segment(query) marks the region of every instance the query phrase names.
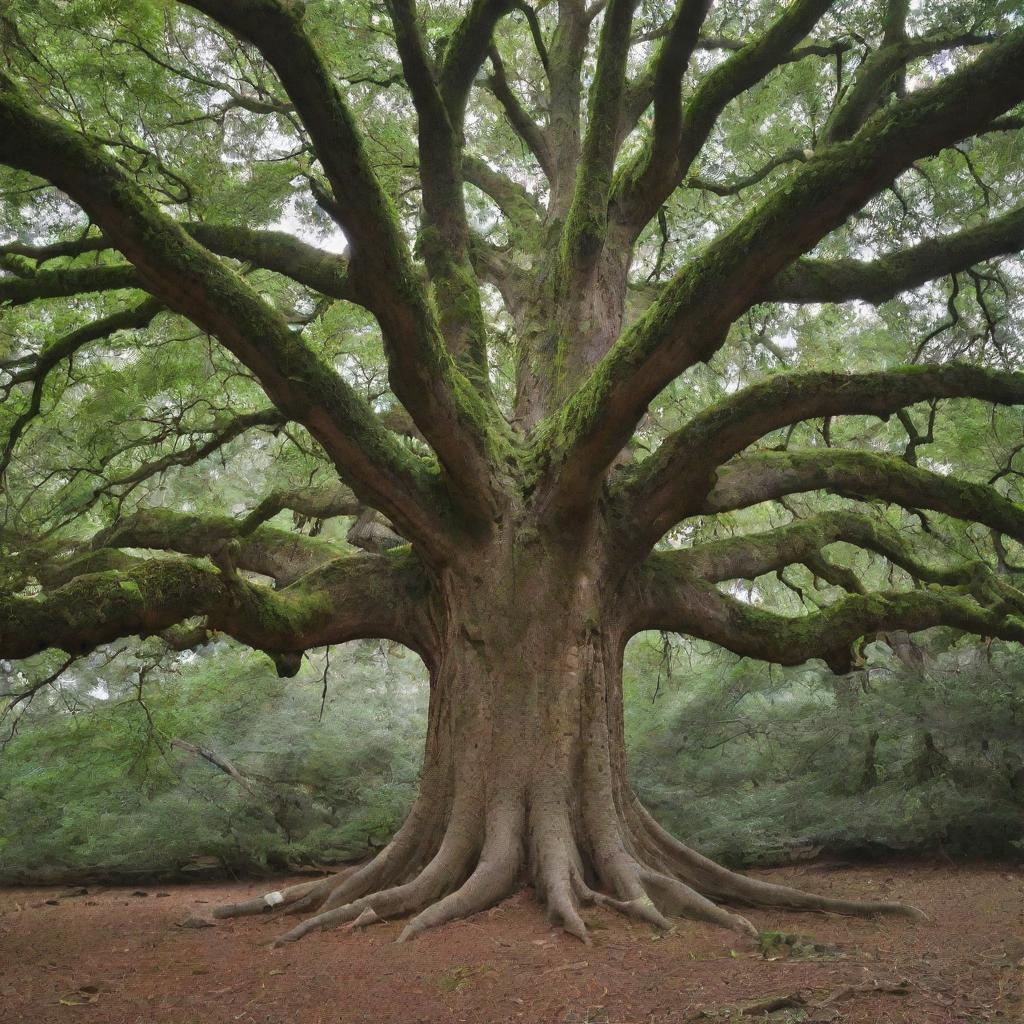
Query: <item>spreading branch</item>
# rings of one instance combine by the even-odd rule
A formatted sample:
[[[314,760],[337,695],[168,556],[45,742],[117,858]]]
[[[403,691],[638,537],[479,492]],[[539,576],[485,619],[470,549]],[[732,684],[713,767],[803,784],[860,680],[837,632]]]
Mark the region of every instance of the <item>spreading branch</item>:
[[[1024,205],[975,226],[953,234],[924,241],[914,246],[885,255],[871,261],[800,259],[777,276],[767,287],[762,296],[764,300],[800,303],[862,301],[879,304],[902,292],[915,288],[931,280],[962,271],[980,262],[1024,250]]]
[[[651,543],[682,518],[698,510],[714,482],[714,470],[769,432],[807,419],[848,414],[887,416],[915,403],[938,398],[973,398],[1006,405],[1024,405],[1024,375],[963,364],[939,366],[913,366],[862,374],[819,372],[783,373],[744,389],[705,409],[681,428],[668,436],[654,454],[634,471],[619,491],[631,510],[630,519],[639,524],[641,542]]]
[[[33,110],[9,78],[0,78],[0,160],[52,181],[85,208],[117,248],[133,263],[148,291],[216,337],[257,375],[274,404],[290,419],[304,424],[325,448],[340,472],[367,500],[383,510],[408,533],[439,553],[443,534],[437,520],[437,494],[424,469],[381,424],[356,392],[302,342],[286,321],[254,292],[249,285],[162,213],[121,171],[102,149],[64,125]]]
[[[833,112],[824,128],[824,138],[827,144],[851,138],[865,121],[894,94],[901,96],[905,93],[905,75],[907,66],[913,61],[950,49],[983,44],[992,41],[992,36],[969,33],[951,37],[945,35],[908,39],[903,28],[895,28],[900,19],[889,20],[881,46],[868,56],[858,68],[852,83]]]
[[[617,147],[617,133],[625,84],[625,72],[629,49],[629,32],[636,0],[610,0],[601,30],[595,76],[591,91],[589,117],[571,205],[562,231],[561,246],[562,272],[573,287],[592,268],[604,242],[607,231],[608,204]]]
[[[1001,495],[992,486],[949,477],[910,465],[901,459],[865,452],[829,449],[824,451],[763,452],[740,457],[718,470],[716,483],[705,499],[702,511],[709,513],[733,510],[791,494],[822,490],[850,498],[879,499],[911,509],[930,509],[961,519],[986,525],[1024,543],[1024,506]]]
[[[0,279],[0,305],[18,306],[42,299],[61,298],[91,293],[140,288],[141,280],[134,266],[124,264],[77,268],[36,272],[23,277],[10,276]]]
[[[900,531],[884,520],[849,510],[835,510],[775,528],[769,532],[711,541],[673,554],[679,569],[713,582],[735,579],[753,579],[801,562],[818,575],[829,578],[820,571],[825,548],[839,541],[878,554],[906,572],[917,582],[961,589],[986,606],[997,604],[1016,615],[1024,615],[1024,595],[979,558],[950,564],[935,564],[922,558],[918,552],[920,538]],[[844,584],[847,590],[863,593],[863,586]]]
[[[281,589],[310,571],[345,554],[338,546],[326,540],[266,526],[253,527],[246,522],[223,516],[189,514],[161,508],[148,508],[122,518],[93,538],[89,546],[94,551],[109,548],[164,550],[199,557],[209,557],[219,560],[228,559],[234,568],[271,577]]]
[[[760,81],[786,58],[831,6],[835,0],[797,0],[757,39],[742,46],[702,81],[680,114],[679,109],[680,80],[696,42],[693,38],[693,25],[702,16],[700,3],[683,3],[661,48],[654,75],[655,122],[653,135],[647,144],[617,175],[609,219],[622,226],[634,240],[690,169],[727,104]],[[658,97],[662,100],[662,117],[658,116]]]
[[[341,482],[302,488],[275,491],[262,500],[240,523],[240,529],[243,534],[248,534],[284,510],[290,510],[309,519],[329,519],[341,516],[355,516],[364,508],[353,492]]]
[[[811,658],[822,658],[837,674],[849,671],[853,663],[852,645],[859,637],[882,630],[918,631],[937,626],[945,626],[984,636],[994,636],[1019,642],[1024,640],[1024,621],[1000,608],[988,609],[954,592],[921,590],[904,593],[882,592],[850,595],[821,610],[797,618],[780,615],[732,598],[707,582],[688,574],[671,552],[651,554],[637,577],[633,629],[671,630],[709,640],[735,653],[788,665],[799,664]]]
[[[185,222],[182,228],[211,252],[266,270],[281,274],[329,298],[359,301],[348,283],[346,259],[296,238],[286,232],[256,229],[237,225]],[[140,286],[138,275],[132,265],[76,268],[62,271],[39,272],[26,276],[17,289],[11,281],[0,282],[0,302],[5,295],[14,304],[15,296],[23,302],[41,298]],[[113,248],[112,243],[101,235],[91,235],[84,238],[38,246],[15,243],[0,246],[0,252],[31,260],[38,266],[62,257],[72,258]]]
[[[379,553],[406,543],[405,539],[375,510],[362,504],[350,489],[340,482],[326,485],[275,491],[263,500],[244,518],[239,527],[242,535],[247,535],[281,511],[287,509],[292,511],[297,523],[302,523],[308,520],[320,521],[343,516],[354,517],[355,521],[346,534],[346,541],[353,546]]]
[[[555,180],[556,170],[553,154],[546,134],[525,109],[509,83],[504,63],[497,48],[493,44],[488,52],[492,71],[487,80],[487,87],[501,106],[507,122],[533,155],[541,169],[550,182]]]
[[[350,241],[349,280],[363,303],[375,314],[383,332],[392,388],[437,454],[452,483],[452,496],[473,519],[488,519],[493,503],[489,482],[498,415],[455,364],[413,266],[393,207],[374,173],[356,124],[328,69],[303,26],[303,7],[280,0],[265,0],[256,6],[241,0],[191,0],[189,4],[255,45],[277,74],[312,141],[331,188],[330,207]],[[403,518],[378,504],[396,523]]]
[[[786,183],[676,275],[648,311],[621,338],[584,383],[539,434],[540,443],[556,450],[549,467],[556,506],[570,505],[591,492],[626,443],[650,402],[668,382],[698,361],[709,359],[724,341],[730,324],[764,292],[769,282],[795,258],[817,242],[915,161],[975,132],[1024,97],[1024,78],[1018,72],[1024,56],[1024,28],[987,47],[980,57],[940,82],[880,111],[850,141],[830,146],[791,174]]]

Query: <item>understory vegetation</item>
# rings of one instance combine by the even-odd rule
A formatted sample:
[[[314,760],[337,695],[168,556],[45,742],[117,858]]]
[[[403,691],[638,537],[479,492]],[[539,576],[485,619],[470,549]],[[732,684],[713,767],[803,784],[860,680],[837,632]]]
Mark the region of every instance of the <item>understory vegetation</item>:
[[[170,656],[152,644],[125,645],[82,662],[22,715],[8,717],[0,769],[0,880],[188,878],[304,869],[367,856],[382,846],[401,822],[415,793],[426,724],[427,679],[419,658],[397,644],[357,642],[307,660],[297,679],[280,680],[267,660],[224,640],[193,653]],[[768,864],[821,856],[860,858],[897,855],[1022,857],[1024,839],[1024,659],[1010,645],[969,643],[935,632],[908,642],[906,636],[867,645],[860,669],[839,678],[816,664],[789,669],[727,655],[704,644],[649,632],[632,643],[626,661],[626,725],[631,774],[638,793],[667,827],[692,837],[697,849],[733,865]]]

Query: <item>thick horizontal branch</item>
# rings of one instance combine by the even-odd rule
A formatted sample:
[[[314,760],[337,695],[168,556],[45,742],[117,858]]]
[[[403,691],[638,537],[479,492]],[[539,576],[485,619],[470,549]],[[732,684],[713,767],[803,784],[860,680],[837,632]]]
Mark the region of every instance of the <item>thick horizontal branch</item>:
[[[348,283],[346,259],[305,242],[285,232],[202,222],[181,224],[185,231],[211,252],[283,275],[330,298],[358,300]],[[127,287],[140,287],[139,275],[130,264],[106,267],[90,267],[32,273],[24,279],[20,289],[11,284],[12,295],[25,296],[20,301],[91,291],[103,291]],[[84,238],[35,247],[16,243],[0,246],[0,254],[7,252],[40,264],[64,257],[72,258],[88,253],[113,249],[112,243],[103,236],[91,235]],[[4,295],[4,287],[10,283],[5,281],[0,284],[0,296]]]
[[[698,510],[713,482],[713,470],[771,431],[811,418],[850,414],[874,415],[886,417],[907,406],[934,398],[974,398],[1005,405],[1024,405],[1024,375],[963,364],[939,366],[918,365],[862,374],[843,374],[827,372],[799,372],[779,374],[740,391],[711,406],[666,438],[653,456],[641,464],[618,491],[633,510],[630,515],[645,542],[652,543],[682,518]]]
[[[54,589],[62,586],[79,576],[115,570],[125,572],[139,565],[143,560],[139,557],[114,548],[83,549],[78,545],[72,545],[65,549],[62,545],[55,551],[45,542],[35,547],[21,548],[9,560],[9,565],[15,570],[7,575],[0,587],[15,594],[34,580],[47,589]]]
[[[15,256],[32,262],[37,267],[57,259],[72,258],[89,253],[101,252],[111,248],[110,243],[101,235],[91,235],[39,245],[14,241],[0,245],[0,256]],[[35,268],[28,268],[28,277],[33,273]]]
[[[864,452],[827,449],[818,451],[763,452],[739,457],[719,470],[714,488],[708,494],[701,512],[714,513],[737,509],[790,494],[820,490],[851,498],[879,499],[911,509],[931,509],[959,519],[981,523],[1024,543],[1024,507],[1001,495],[991,486],[946,476],[913,466],[900,459]]]
[[[343,516],[353,516],[358,514],[364,506],[350,489],[339,481],[332,484],[274,491],[260,502],[239,524],[243,534],[248,534],[284,510],[290,510],[310,519],[327,519]]]
[[[343,555],[343,550],[328,541],[266,526],[251,527],[244,521],[222,516],[188,514],[161,508],[148,508],[120,519],[111,527],[100,532],[91,542],[92,549],[119,548],[163,550],[226,562],[235,568],[268,576],[275,580],[279,588],[286,586],[313,569]]]
[[[27,276],[0,278],[0,305],[18,306],[41,299],[60,298],[83,294],[144,287],[135,267],[127,264],[40,271]]]
[[[928,281],[966,269],[982,261],[1021,251],[1024,247],[1024,205],[976,226],[947,236],[930,239],[912,247],[885,255],[870,261],[801,259],[782,272],[764,291],[762,298],[769,301],[804,303],[824,302],[835,303],[858,300],[879,304],[904,291],[918,287]]]
[[[650,309],[628,330],[558,414],[538,432],[539,442],[558,449],[550,471],[558,504],[570,504],[597,481],[626,444],[651,401],[667,383],[696,362],[709,359],[725,340],[730,324],[764,292],[772,279],[797,256],[806,251],[916,160],[972,134],[1024,98],[1024,78],[1018,71],[1024,59],[1024,28],[985,48],[983,55],[934,86],[921,90],[877,113],[851,141],[833,145],[803,164],[786,183],[676,275]]]
[[[282,588],[320,565],[346,554],[342,547],[319,537],[268,527],[263,525],[284,509],[293,511],[298,526],[306,521],[348,516],[357,519],[346,539],[350,544],[378,554],[405,543],[373,510],[367,509],[343,483],[273,492],[244,518],[180,513],[167,508],[146,508],[122,518],[93,537],[84,547],[80,544],[35,544],[30,540],[7,536],[6,544],[11,550],[9,581],[23,585],[32,576],[48,587],[61,586],[77,575],[106,570],[131,568],[139,559],[116,549],[165,550],[209,559],[234,569],[270,576]]]
[[[184,225],[186,231],[211,252],[283,275],[329,298],[359,301],[359,297],[349,283],[347,260],[343,257],[323,250],[282,231],[258,230],[225,224],[192,223]]]
[[[361,503],[350,489],[339,481],[331,484],[273,492],[259,503],[240,523],[240,535],[247,536],[260,525],[286,509],[291,510],[299,523],[309,520],[323,520],[344,516],[356,518],[345,538],[352,546],[379,553],[407,543],[380,514]]]
[[[981,636],[992,636],[1024,642],[1024,620],[1000,610],[984,608],[955,592],[921,590],[905,593],[874,593],[844,597],[826,608],[798,618],[779,615],[729,597],[709,583],[687,575],[678,564],[674,552],[653,553],[642,568],[637,585],[633,630],[655,629],[673,631],[709,640],[738,654],[792,666],[813,658],[822,658],[837,674],[851,670],[852,660],[851,644],[860,637],[881,630],[917,631],[943,625]]]
[[[80,576],[56,590],[28,598],[0,592],[0,657],[24,658],[53,647],[77,655],[124,636],[156,634],[192,617],[206,616],[208,629],[226,633],[252,647],[268,652],[291,675],[298,669],[298,659],[306,649],[363,638],[388,638],[406,644],[431,661],[432,640],[426,609],[428,594],[426,579],[417,558],[407,550],[396,554],[334,559],[280,591],[251,583],[197,561],[174,558],[144,561],[125,572],[109,571]]]

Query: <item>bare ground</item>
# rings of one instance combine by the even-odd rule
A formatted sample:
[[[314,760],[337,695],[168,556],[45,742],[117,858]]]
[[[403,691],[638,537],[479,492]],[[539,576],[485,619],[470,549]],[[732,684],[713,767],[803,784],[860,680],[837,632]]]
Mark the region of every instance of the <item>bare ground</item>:
[[[777,940],[766,953],[712,926],[682,921],[666,936],[598,908],[585,914],[594,942],[590,947],[551,929],[528,890],[485,913],[425,934],[411,944],[395,945],[400,923],[383,923],[360,932],[340,931],[314,934],[297,944],[272,951],[266,943],[296,921],[270,915],[215,922],[215,927],[180,927],[189,914],[208,918],[213,907],[288,884],[244,883],[145,887],[138,896],[129,888],[90,887],[87,894],[56,888],[0,888],[0,1022],[89,1022],[100,1024],[430,1024],[449,1021],[470,1024],[654,1024],[748,1020],[898,1024],[945,1024],[949,1022],[1024,1021],[1024,872],[1018,867],[897,864],[833,869],[817,866],[760,871],[756,876],[832,896],[903,900],[924,909],[933,920],[923,925],[754,910],[747,913],[759,928],[808,935],[814,940]]]

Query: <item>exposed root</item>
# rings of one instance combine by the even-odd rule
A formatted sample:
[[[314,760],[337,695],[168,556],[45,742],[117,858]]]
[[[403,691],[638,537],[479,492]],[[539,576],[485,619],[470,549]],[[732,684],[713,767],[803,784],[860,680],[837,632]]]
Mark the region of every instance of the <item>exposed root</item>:
[[[345,905],[313,916],[273,941],[273,946],[278,947],[299,940],[311,932],[328,929],[351,922],[359,927],[371,921],[363,916],[371,912],[377,920],[408,913],[422,905],[428,897],[419,898],[417,881],[378,892]]]
[[[573,878],[573,891],[579,903],[583,905],[597,905],[650,925],[661,930],[667,930],[671,925],[659,911],[652,900],[645,892],[626,899],[618,899],[597,891],[587,885],[576,874]]]
[[[548,890],[546,896],[549,920],[552,924],[560,927],[567,933],[579,939],[587,945],[592,943],[584,921],[579,912],[570,880],[567,876],[558,880]]]
[[[315,888],[311,890],[299,900],[286,905],[283,909],[285,914],[298,915],[319,909],[332,894],[342,888],[359,890],[355,894],[359,895],[371,889],[381,873],[380,868],[377,864],[378,857],[368,862],[348,868],[325,879]]]
[[[759,932],[752,923],[740,915],[727,911],[679,880],[663,873],[652,871],[644,871],[641,876],[641,880],[649,894],[656,901],[663,912],[669,915],[707,921],[751,938],[757,938]]]
[[[576,823],[557,801],[533,806],[528,828],[523,802],[489,808],[485,815],[467,813],[457,804],[440,838],[436,824],[418,835],[404,830],[372,861],[323,880],[307,882],[213,911],[218,919],[281,909],[292,912],[315,906],[318,911],[278,938],[275,945],[293,942],[313,932],[346,925],[353,930],[414,913],[397,941],[406,942],[428,929],[485,910],[512,893],[526,864],[552,924],[588,944],[591,940],[580,907],[598,905],[655,928],[668,929],[673,916],[705,921],[752,939],[759,933],[750,921],[721,904],[734,904],[853,915],[889,914],[927,921],[921,910],[898,903],[836,899],[746,877],[715,864],[671,837],[633,800],[617,800],[614,813],[600,813],[589,807]],[[530,837],[527,850],[522,845],[523,835]]]
[[[425,768],[425,780],[411,811],[402,825],[385,848],[369,861],[326,879],[297,902],[292,903],[286,911],[291,914],[300,914],[312,911],[325,911],[344,906],[356,899],[386,888],[414,874],[413,867],[427,862],[441,843],[439,824],[443,816],[444,801],[439,799],[437,787],[438,773],[436,769],[430,772]]]
[[[556,804],[555,812],[547,816],[546,827],[535,828],[531,853],[533,883],[538,896],[546,903],[549,922],[588,945],[591,941],[586,925],[579,912],[575,881],[582,876],[582,864],[565,808]]]
[[[629,900],[618,900],[595,892],[593,896],[594,902],[601,906],[618,912],[628,917],[649,925],[660,930],[667,930],[671,927],[670,923],[660,912],[651,898],[646,895]]]
[[[832,913],[849,916],[866,916],[887,915],[904,917],[917,922],[929,921],[928,916],[916,907],[896,902],[844,900],[815,894],[790,887],[753,879],[723,867],[681,843],[662,828],[635,799],[633,809],[644,832],[657,843],[671,863],[675,873],[701,892],[717,900],[774,908]]]
[[[357,930],[373,924],[382,922],[384,919],[379,916],[373,908],[367,908],[353,921],[346,926],[347,930]]]
[[[465,836],[450,830],[444,842],[431,862],[410,882],[370,894],[337,907],[322,911],[275,940],[274,946],[296,941],[312,931],[326,929],[350,922],[360,926],[360,920],[365,924],[414,912],[430,903],[447,891],[453,878],[458,879],[472,851],[472,846]],[[372,919],[366,916],[368,912],[374,914]]]
[[[496,814],[490,823],[477,866],[461,888],[423,910],[406,926],[397,941],[406,942],[428,929],[487,909],[512,892],[518,877],[522,859],[520,835],[523,827],[523,812],[521,808],[508,807]]]
[[[308,906],[296,906],[292,912],[299,913],[315,909],[322,912],[346,905],[355,899],[385,884],[388,877],[385,864],[380,864],[376,858],[361,869],[344,878],[338,879],[325,892],[315,894]]]
[[[322,887],[328,880],[318,879],[286,888],[279,891],[273,891],[246,901],[217,907],[212,912],[213,917],[220,919],[265,913],[293,905],[309,894]],[[330,876],[331,881],[338,876]]]

